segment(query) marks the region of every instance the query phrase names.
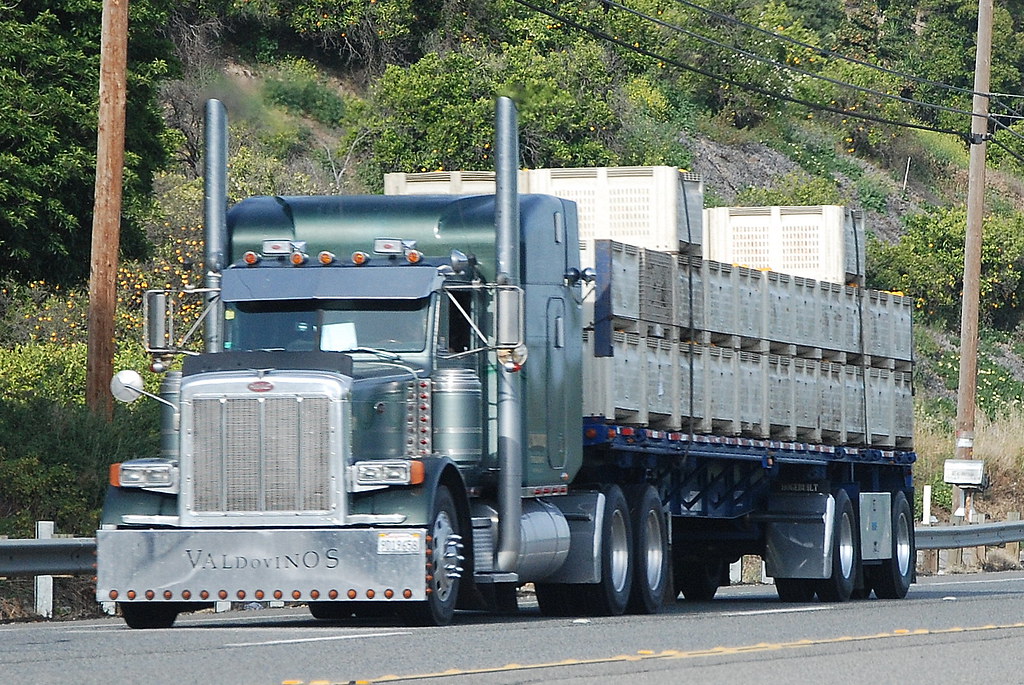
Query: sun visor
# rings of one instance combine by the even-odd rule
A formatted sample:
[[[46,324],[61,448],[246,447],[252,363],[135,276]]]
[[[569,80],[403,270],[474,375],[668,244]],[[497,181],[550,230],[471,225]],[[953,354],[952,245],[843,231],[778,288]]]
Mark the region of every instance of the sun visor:
[[[286,267],[260,268],[228,268],[222,274],[221,299],[226,302],[318,299],[417,299],[425,297],[440,287],[443,278],[434,266],[404,267],[321,267],[299,268]]]

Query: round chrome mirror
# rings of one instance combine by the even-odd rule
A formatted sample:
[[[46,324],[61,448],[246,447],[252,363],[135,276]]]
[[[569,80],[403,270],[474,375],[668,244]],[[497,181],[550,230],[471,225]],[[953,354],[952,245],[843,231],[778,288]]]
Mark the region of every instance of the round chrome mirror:
[[[112,379],[110,385],[110,389],[113,396],[121,402],[130,403],[139,398],[143,393],[144,384],[141,375],[135,370],[127,369],[118,372]]]

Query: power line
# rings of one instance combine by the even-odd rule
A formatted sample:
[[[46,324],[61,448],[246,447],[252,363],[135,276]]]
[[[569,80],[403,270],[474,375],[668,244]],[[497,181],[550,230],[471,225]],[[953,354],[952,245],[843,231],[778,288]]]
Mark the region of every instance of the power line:
[[[843,116],[896,126],[966,137],[962,131],[891,119],[823,104],[784,94],[707,71],[699,67],[664,56],[642,47],[638,44],[632,44],[598,29],[586,26],[565,16],[534,4],[528,0],[513,0],[517,3],[545,15],[570,27],[584,32],[594,37],[656,60],[662,63],[671,65],[741,89],[822,111],[826,111]],[[607,0],[603,0],[607,4],[617,4]],[[842,85],[853,87],[852,85],[838,82]]]
[[[824,81],[834,85],[864,93],[894,100],[904,103],[961,115],[972,116],[970,111],[943,105],[921,101],[860,86],[809,71],[771,59],[745,49],[730,45],[665,21],[628,7],[614,0],[603,0],[604,4],[621,10],[652,22],[660,26],[696,39],[709,45],[729,50],[748,58],[758,61],[808,77]],[[775,37],[781,36],[762,29],[758,29]]]

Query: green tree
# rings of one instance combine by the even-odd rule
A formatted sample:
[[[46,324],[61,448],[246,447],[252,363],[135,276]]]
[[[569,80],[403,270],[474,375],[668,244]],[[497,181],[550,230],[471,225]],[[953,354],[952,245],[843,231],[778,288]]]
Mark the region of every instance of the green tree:
[[[96,142],[101,0],[24,0],[4,9],[0,27],[0,145],[0,271],[24,281],[41,278],[68,284],[86,278],[89,268]],[[166,156],[161,141],[162,124],[156,98],[157,81],[169,73],[167,42],[154,37],[167,15],[157,0],[132,2],[124,194],[125,218],[122,245],[133,254],[144,251],[145,241],[137,219],[146,201],[154,171],[162,165]]]

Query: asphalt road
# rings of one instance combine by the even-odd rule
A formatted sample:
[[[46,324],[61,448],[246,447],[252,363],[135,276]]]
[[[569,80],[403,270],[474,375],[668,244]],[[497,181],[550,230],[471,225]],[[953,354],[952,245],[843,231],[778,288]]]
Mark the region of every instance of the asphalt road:
[[[677,602],[660,615],[585,619],[541,618],[534,603],[522,600],[520,616],[508,618],[461,612],[448,628],[409,628],[379,621],[324,622],[312,619],[305,609],[296,608],[185,615],[169,630],[132,631],[118,619],[0,625],[0,681],[13,684],[212,683],[219,685],[320,685],[365,682],[488,684],[535,683],[717,683],[948,683],[953,682],[1024,683],[1024,572],[922,578],[905,601],[864,600],[838,604],[781,605],[770,585],[724,588],[712,603]]]

